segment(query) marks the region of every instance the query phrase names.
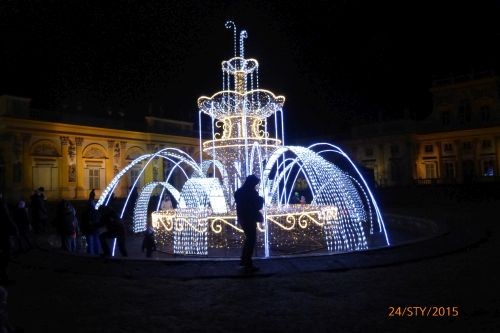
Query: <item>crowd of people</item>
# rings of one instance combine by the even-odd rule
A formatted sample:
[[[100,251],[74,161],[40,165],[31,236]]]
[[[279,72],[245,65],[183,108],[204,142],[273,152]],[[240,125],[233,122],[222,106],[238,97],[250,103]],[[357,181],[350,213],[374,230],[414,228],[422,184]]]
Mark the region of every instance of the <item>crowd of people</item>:
[[[114,196],[108,201],[107,205],[102,205],[96,211],[96,194],[93,188],[90,193],[85,205],[77,205],[79,213],[71,201],[64,199],[57,203],[54,211],[47,202],[43,186],[34,191],[28,200],[21,198],[14,204],[9,206],[4,199],[2,191],[0,193],[0,285],[6,285],[11,282],[7,275],[7,266],[12,257],[28,252],[36,247],[38,236],[42,235],[57,234],[57,242],[63,251],[84,253],[95,256],[109,257],[114,254],[110,242],[115,242],[122,257],[128,257],[126,242],[127,225],[114,208]],[[156,249],[155,233],[150,224],[145,232],[141,250],[150,258]]]
[[[102,205],[96,211],[96,194],[93,188],[84,206],[80,206],[79,214],[71,201],[64,199],[57,203],[56,209],[51,209],[52,205],[48,204],[43,187],[38,187],[28,199],[21,198],[14,204],[9,205],[5,200],[3,192],[0,188],[0,332],[22,332],[22,329],[14,327],[9,323],[6,310],[7,294],[5,287],[16,283],[8,275],[8,265],[15,256],[21,255],[37,247],[37,241],[41,235],[49,235],[56,232],[62,251],[86,253],[95,256],[110,257],[112,253],[109,242],[114,240],[122,257],[127,257],[128,253],[125,240],[127,230],[123,220],[113,207],[114,195],[108,202],[106,206]],[[144,234],[144,239],[142,243],[142,252],[146,251],[146,257],[151,257],[156,248],[155,233],[150,224]]]
[[[8,207],[0,190],[0,236],[0,284],[6,284],[10,281],[7,276],[7,266],[11,256],[27,252],[33,249],[36,244],[37,235],[55,231],[61,250],[73,253],[86,253],[93,256],[109,257],[114,255],[115,244],[122,257],[127,257],[128,253],[126,244],[127,226],[126,219],[132,220],[134,212],[130,208],[125,211],[125,222],[114,208],[114,195],[103,205],[96,209],[96,194],[94,188],[90,191],[88,199],[83,206],[81,201],[78,206],[79,213],[71,201],[64,199],[59,202],[54,212],[49,215],[49,208],[43,187],[38,187],[30,197],[29,202],[21,197],[15,205]],[[257,193],[256,188],[260,181],[256,176],[250,174],[241,188],[236,191],[235,198],[238,220],[244,229],[245,241],[242,249],[241,266],[250,271],[258,270],[252,262],[256,236],[255,224],[263,222],[262,213],[263,199]],[[140,250],[149,258],[156,249],[155,230],[148,220]],[[166,194],[161,197],[160,210],[171,210],[176,206],[170,196]],[[293,191],[289,202],[294,205],[303,205],[307,203],[305,196]],[[139,196],[135,189],[130,189],[130,194],[128,207],[132,207]],[[110,248],[111,239],[114,243]]]

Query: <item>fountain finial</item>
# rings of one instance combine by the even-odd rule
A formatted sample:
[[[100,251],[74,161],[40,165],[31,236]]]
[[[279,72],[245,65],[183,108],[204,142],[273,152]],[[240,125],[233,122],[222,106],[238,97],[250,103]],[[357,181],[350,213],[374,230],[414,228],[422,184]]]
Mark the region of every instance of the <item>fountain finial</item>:
[[[226,21],[225,26],[228,29],[233,29],[233,41],[234,53],[234,57],[237,57],[237,28],[234,22],[230,20]],[[239,36],[239,56],[244,59],[244,39],[248,38],[248,34],[246,30],[241,30]]]
[[[237,55],[237,47],[236,43],[237,29],[235,24],[233,21],[229,20],[230,21],[226,21],[225,26],[228,29],[232,28],[233,30],[233,35],[234,53],[234,57],[238,56]]]

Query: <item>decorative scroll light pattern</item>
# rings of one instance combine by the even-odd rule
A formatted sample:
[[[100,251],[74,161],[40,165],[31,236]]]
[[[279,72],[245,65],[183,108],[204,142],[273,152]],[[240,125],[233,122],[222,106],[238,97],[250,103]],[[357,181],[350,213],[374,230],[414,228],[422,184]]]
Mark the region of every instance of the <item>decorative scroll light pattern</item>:
[[[240,246],[243,238],[243,230],[237,222],[235,211],[224,214],[215,214],[209,209],[199,209],[187,208],[164,211],[157,211],[152,213],[153,227],[163,231],[163,238],[174,238],[174,253],[195,254],[207,254],[208,250],[207,238],[212,235],[213,240],[209,248],[225,248],[229,246],[228,239],[233,238],[233,245]],[[276,247],[291,248],[297,241],[298,233],[305,239],[314,239],[316,233],[326,226],[328,222],[336,219],[338,210],[334,207],[317,207],[309,205],[291,205],[281,208],[268,210],[267,221],[275,230]],[[258,230],[261,235],[265,232],[265,228],[258,223]],[[192,241],[192,247],[187,246]],[[204,243],[207,247],[203,249]]]

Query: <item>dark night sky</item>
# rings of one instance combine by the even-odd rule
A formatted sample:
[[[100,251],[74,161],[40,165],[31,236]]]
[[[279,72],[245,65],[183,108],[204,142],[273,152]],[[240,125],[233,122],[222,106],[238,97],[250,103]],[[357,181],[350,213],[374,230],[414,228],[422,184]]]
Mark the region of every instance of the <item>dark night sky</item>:
[[[151,102],[155,114],[182,120],[194,120],[197,114],[196,99],[202,95],[211,95],[221,88],[220,63],[233,55],[232,31],[224,28],[224,22],[230,19],[248,32],[245,56],[258,59],[260,66],[260,87],[286,96],[285,110],[287,138],[332,135],[356,121],[374,120],[379,111],[396,118],[407,107],[419,118],[431,111],[429,90],[433,78],[497,68],[499,57],[499,1],[431,1],[289,1],[256,0],[252,1],[82,1],[1,1],[0,5],[0,92],[33,98],[33,106],[45,109],[60,109],[65,103],[71,111],[78,102],[84,105],[84,111],[92,115],[104,115],[107,108],[124,111],[129,119],[144,116]]]

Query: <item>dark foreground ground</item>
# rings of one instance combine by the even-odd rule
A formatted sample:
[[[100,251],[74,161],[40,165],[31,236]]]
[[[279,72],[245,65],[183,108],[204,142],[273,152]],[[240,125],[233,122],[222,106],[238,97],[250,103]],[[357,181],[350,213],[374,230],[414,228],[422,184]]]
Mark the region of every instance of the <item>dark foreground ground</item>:
[[[11,277],[16,280],[16,284],[7,288],[9,293],[8,308],[11,323],[29,332],[292,332],[497,332],[500,323],[499,280],[496,266],[500,263],[499,214],[500,200],[432,202],[428,199],[386,208],[392,212],[429,218],[449,223],[451,230],[461,230],[458,237],[467,238],[470,232],[471,242],[456,242],[464,246],[454,246],[433,256],[430,247],[439,247],[440,240],[413,244],[410,249],[416,253],[415,258],[361,268],[345,264],[345,269],[323,267],[319,270],[306,272],[292,271],[281,273],[272,271],[273,261],[262,262],[263,270],[270,270],[251,278],[235,275],[213,278],[177,278],[162,274],[163,262],[147,262],[149,273],[135,274],[133,269],[127,274],[110,272],[112,263],[107,264],[100,259],[79,269],[67,269],[57,263],[61,256],[47,251],[36,251],[18,257],[10,268]],[[404,246],[390,250],[396,260],[400,251],[409,251]],[[118,261],[127,270],[128,261]],[[423,313],[414,307],[426,307]]]

